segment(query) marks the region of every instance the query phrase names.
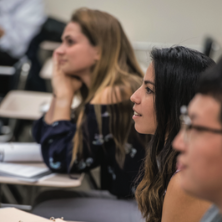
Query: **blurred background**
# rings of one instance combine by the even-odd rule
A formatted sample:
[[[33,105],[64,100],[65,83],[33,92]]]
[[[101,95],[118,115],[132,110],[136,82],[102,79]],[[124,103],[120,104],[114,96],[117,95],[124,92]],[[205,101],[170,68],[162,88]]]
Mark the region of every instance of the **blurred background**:
[[[54,28],[62,26],[58,29],[62,29],[64,23],[68,22],[73,11],[81,7],[86,7],[105,11],[115,16],[121,23],[132,44],[140,65],[145,72],[150,61],[149,56],[149,51],[154,47],[161,47],[177,45],[183,45],[203,52],[208,55],[216,61],[222,54],[222,28],[221,24],[222,18],[222,0],[188,0],[184,1],[172,0],[163,1],[151,0],[55,0],[43,0],[46,16],[50,17],[59,22],[59,26],[54,26]],[[50,76],[52,68],[52,52],[60,43],[54,39],[50,42],[47,38],[38,42],[39,46],[38,48],[33,40],[32,45],[36,49],[40,63],[36,69],[35,65],[38,64],[30,60],[30,54],[27,59],[22,56],[16,66],[8,67],[7,71],[4,67],[0,67],[0,83],[2,77],[10,74],[10,79],[6,80],[14,85],[9,85],[2,91],[0,90],[0,101],[2,100],[0,107],[0,142],[33,142],[31,128],[34,120],[41,116],[47,109],[51,96],[52,89],[51,87]],[[15,187],[11,186],[4,186],[3,195],[4,202],[13,202],[20,203],[21,201]],[[6,96],[11,90],[19,90],[40,91],[47,93],[42,101],[40,97],[31,100],[35,102],[33,106],[29,100],[34,94],[17,93]],[[38,70],[38,79],[29,76],[33,67],[34,71]],[[85,180],[79,189],[91,189]],[[99,185],[99,173],[95,170],[94,175],[97,185]],[[38,85],[31,85],[36,82],[39,81]],[[25,114],[21,113],[25,110],[29,112]],[[5,100],[11,98],[10,102]]]
[[[154,46],[163,46],[182,45],[197,49],[197,50],[204,51],[206,44],[209,44],[206,38],[210,37],[214,41],[212,57],[217,60],[221,53],[220,45],[222,44],[222,29],[220,23],[222,20],[222,15],[221,11],[222,5],[222,1],[218,0],[211,1],[207,0],[198,0],[194,1],[190,0],[185,1],[169,0],[165,1],[145,0],[105,0],[107,1],[99,0],[68,0],[64,1],[56,0],[45,0],[46,13],[65,22],[69,20],[72,12],[77,8],[86,6],[87,7],[106,11],[117,17],[122,24],[126,33],[134,46],[138,58],[144,69],[149,61],[149,56],[144,52],[138,51],[147,49],[147,51]]]
[[[194,0],[196,1],[189,0],[185,1],[169,0],[165,1],[145,0],[105,0],[67,0],[63,1],[59,0],[45,0],[47,14],[65,21],[69,20],[70,16],[74,9],[85,6],[106,11],[117,17],[121,22],[125,30],[131,41],[152,42],[168,43],[173,44],[200,45],[206,35],[214,36],[213,37],[222,44],[222,29],[220,23],[222,19],[222,12],[221,14],[222,2],[219,0],[215,0],[211,1],[207,0]]]

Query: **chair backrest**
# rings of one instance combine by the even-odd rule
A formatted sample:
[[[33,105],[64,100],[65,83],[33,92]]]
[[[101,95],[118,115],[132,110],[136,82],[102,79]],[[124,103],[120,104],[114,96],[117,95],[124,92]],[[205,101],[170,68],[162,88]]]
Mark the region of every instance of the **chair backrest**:
[[[206,37],[204,40],[203,47],[203,53],[211,58],[212,58],[216,63],[221,56],[222,54],[222,47],[214,38],[210,37]]]
[[[0,97],[2,98],[11,90],[16,89],[20,88],[19,89],[23,88],[24,83],[22,82],[26,81],[27,76],[30,68],[30,62],[26,56],[24,56],[16,63],[12,66],[11,67],[7,66],[0,66]]]

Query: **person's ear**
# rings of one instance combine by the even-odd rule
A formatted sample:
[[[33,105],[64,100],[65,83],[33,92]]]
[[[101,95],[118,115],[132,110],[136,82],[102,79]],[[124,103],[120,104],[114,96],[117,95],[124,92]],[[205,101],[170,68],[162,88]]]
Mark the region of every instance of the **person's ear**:
[[[99,47],[95,47],[94,50],[95,50],[94,54],[95,52],[94,58],[97,62],[98,61],[101,59],[101,49],[100,51]]]

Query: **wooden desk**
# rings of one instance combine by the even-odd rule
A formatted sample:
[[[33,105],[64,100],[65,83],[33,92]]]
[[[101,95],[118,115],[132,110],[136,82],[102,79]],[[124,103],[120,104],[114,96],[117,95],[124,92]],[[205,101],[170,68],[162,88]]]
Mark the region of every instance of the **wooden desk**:
[[[70,179],[68,175],[66,174],[59,174],[55,173],[55,174],[48,176],[44,177],[37,182],[33,183],[20,180],[18,178],[12,177],[0,176],[0,183],[3,184],[15,184],[19,185],[38,186],[52,187],[63,188],[70,188],[80,186],[82,182],[84,175],[83,173],[78,175],[77,173],[75,176],[78,179]],[[34,163],[36,164],[30,163],[22,163],[23,165],[32,166],[36,166],[44,168],[48,168],[47,167],[44,163]]]
[[[32,210],[32,205],[6,204],[2,203],[1,200],[2,190],[4,190],[5,186],[4,184],[23,185],[29,186],[28,187],[27,192],[29,192],[29,195],[25,195],[29,197],[27,200],[29,199],[29,204],[32,203],[35,197],[34,192],[33,192],[36,188],[40,186],[45,187],[50,187],[63,189],[76,187],[81,185],[82,181],[84,177],[84,173],[72,175],[76,177],[76,179],[72,179],[66,174],[60,174],[54,173],[51,175],[43,177],[39,180],[36,182],[29,182],[21,180],[18,178],[14,177],[0,176],[0,208],[4,206],[10,207],[14,206],[17,208],[27,210]],[[43,163],[34,163],[36,164],[30,163],[23,163],[23,165],[34,166],[42,167],[43,168],[47,168],[47,166]],[[6,190],[11,196],[10,190]],[[13,200],[11,203],[14,202]]]
[[[34,120],[40,118],[43,113],[42,114],[41,107],[45,104],[50,104],[50,103],[52,99],[52,94],[50,93],[34,92],[25,91],[13,90],[8,93],[2,101],[0,107],[0,116],[4,117],[20,119],[27,119]]]
[[[39,216],[37,216],[33,214],[22,211],[15,208],[3,208],[5,209],[0,209],[0,217],[2,222],[3,222],[4,219],[4,222],[15,222],[13,221],[20,222],[18,221],[25,222],[51,222],[53,221]],[[61,219],[55,219],[55,222],[67,222]],[[70,220],[69,222],[71,222]]]
[[[66,174],[61,174],[53,173],[52,175],[46,176],[43,177],[36,182],[29,182],[21,180],[18,178],[14,177],[0,176],[0,208],[5,206],[10,207],[14,206],[15,207],[21,209],[28,210],[28,211],[32,209],[32,207],[30,203],[32,203],[34,199],[36,194],[35,193],[36,188],[40,186],[43,187],[50,187],[63,189],[76,187],[81,185],[82,181],[84,177],[84,173],[80,174],[71,174],[77,179],[72,179]],[[29,201],[29,205],[12,204],[15,200],[12,193],[7,189],[5,190],[5,185],[9,185],[7,184],[20,185],[24,185],[28,186],[26,190],[27,193],[25,199],[29,200]],[[5,191],[10,195],[11,200],[11,204],[6,204],[2,203],[1,198],[2,193],[3,189]],[[43,168],[47,168],[47,166],[43,163],[23,163],[23,165],[34,166],[42,167]]]
[[[52,94],[50,93],[37,92],[27,91],[13,90],[8,93],[5,97],[1,103],[0,108],[0,116],[3,117],[19,119],[36,120],[42,116],[45,111],[46,113],[49,108],[52,98]],[[72,107],[73,108],[77,107],[79,105],[80,101],[76,96],[73,100]]]

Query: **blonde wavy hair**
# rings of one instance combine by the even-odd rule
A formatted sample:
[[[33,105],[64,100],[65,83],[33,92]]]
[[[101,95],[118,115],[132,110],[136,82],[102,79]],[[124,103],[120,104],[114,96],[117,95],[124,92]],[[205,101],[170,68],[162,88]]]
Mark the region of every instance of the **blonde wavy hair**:
[[[82,153],[82,142],[83,138],[82,131],[82,125],[84,118],[84,108],[85,104],[90,102],[94,97],[108,87],[111,88],[111,101],[126,101],[123,103],[117,103],[117,110],[110,109],[110,130],[116,144],[116,158],[118,163],[122,168],[125,157],[125,151],[124,147],[129,135],[132,123],[131,119],[132,115],[132,104],[129,100],[130,94],[134,92],[141,84],[143,76],[144,75],[137,62],[131,45],[120,23],[116,18],[109,14],[98,10],[94,10],[86,8],[80,8],[72,14],[71,22],[75,22],[79,24],[82,32],[88,39],[91,45],[98,47],[100,55],[100,59],[92,68],[91,85],[89,89],[82,87],[80,91],[82,101],[77,110],[77,129],[73,141],[74,145],[72,153],[72,157],[71,166],[78,155]],[[100,133],[102,131],[101,110],[99,105],[94,105],[99,129]],[[118,124],[117,121],[117,115],[118,117]]]

